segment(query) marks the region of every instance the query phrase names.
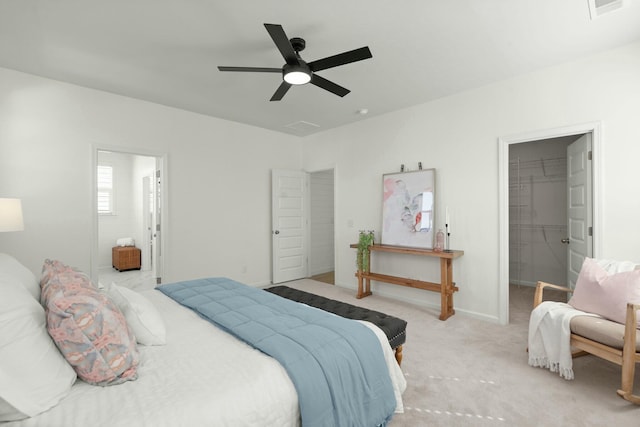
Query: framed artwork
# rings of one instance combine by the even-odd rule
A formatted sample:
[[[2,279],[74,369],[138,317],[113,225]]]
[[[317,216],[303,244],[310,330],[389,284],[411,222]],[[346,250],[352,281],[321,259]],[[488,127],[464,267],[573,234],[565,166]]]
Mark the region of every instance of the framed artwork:
[[[383,204],[382,221],[381,244],[429,249],[433,248],[434,236],[435,186],[435,169],[427,169],[418,171],[383,174]]]

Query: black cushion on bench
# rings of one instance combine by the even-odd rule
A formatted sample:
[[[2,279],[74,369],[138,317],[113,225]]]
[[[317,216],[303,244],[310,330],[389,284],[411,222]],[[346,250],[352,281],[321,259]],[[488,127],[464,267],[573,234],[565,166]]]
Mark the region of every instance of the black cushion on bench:
[[[406,340],[406,321],[386,314],[361,307],[356,306],[340,301],[334,300],[285,286],[274,286],[276,287],[265,288],[265,290],[285,298],[327,311],[346,318],[357,320],[363,320],[374,324],[380,328],[386,335],[392,348],[394,349],[403,344]]]

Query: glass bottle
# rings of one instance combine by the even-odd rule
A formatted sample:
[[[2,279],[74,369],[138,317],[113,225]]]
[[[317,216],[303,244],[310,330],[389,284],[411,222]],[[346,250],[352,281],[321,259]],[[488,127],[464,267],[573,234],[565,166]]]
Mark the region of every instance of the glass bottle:
[[[439,252],[443,251],[444,249],[444,232],[440,228],[436,234],[436,241],[434,249],[434,251]]]

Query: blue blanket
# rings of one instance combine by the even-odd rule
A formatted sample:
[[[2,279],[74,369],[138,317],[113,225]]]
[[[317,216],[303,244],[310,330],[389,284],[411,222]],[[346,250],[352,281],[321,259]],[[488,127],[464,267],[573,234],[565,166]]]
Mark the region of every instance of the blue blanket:
[[[209,278],[164,285],[158,289],[181,304],[195,311],[204,318],[277,360],[285,368],[297,391],[303,427],[322,426],[353,426],[372,427],[386,424],[392,417],[396,404],[393,389],[379,341],[373,332],[358,322],[340,317],[225,278]]]

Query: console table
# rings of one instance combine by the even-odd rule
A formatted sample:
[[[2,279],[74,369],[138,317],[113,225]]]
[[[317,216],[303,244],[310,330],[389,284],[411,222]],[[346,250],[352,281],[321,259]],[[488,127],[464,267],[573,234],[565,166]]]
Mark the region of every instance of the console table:
[[[456,313],[453,307],[453,293],[459,290],[453,281],[453,259],[457,258],[463,255],[465,251],[457,250],[436,252],[430,249],[423,249],[375,244],[370,246],[367,254],[368,260],[368,265],[371,266],[370,257],[372,252],[385,252],[423,256],[436,257],[440,259],[440,264],[441,278],[440,283],[436,283],[388,275],[376,273],[369,271],[363,271],[359,268],[355,275],[358,279],[358,292],[356,296],[359,299],[371,295],[371,291],[370,284],[371,280],[403,286],[438,292],[441,294],[441,313],[438,319],[445,320]],[[357,248],[358,244],[351,244],[350,248]]]

